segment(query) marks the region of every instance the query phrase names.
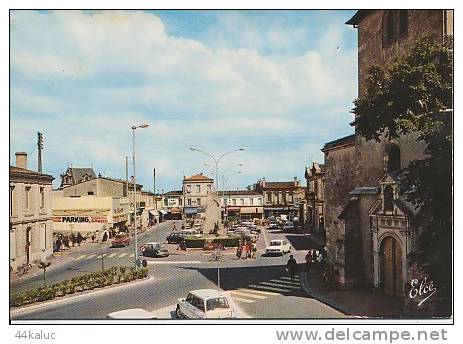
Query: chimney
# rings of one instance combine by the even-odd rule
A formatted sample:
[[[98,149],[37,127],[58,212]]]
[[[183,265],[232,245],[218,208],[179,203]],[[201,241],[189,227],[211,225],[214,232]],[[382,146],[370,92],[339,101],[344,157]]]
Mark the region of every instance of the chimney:
[[[297,186],[295,187],[299,186],[299,182],[297,178],[298,177],[294,177],[294,186]]]
[[[25,152],[17,152],[15,153],[16,159],[16,167],[27,169],[27,153]]]

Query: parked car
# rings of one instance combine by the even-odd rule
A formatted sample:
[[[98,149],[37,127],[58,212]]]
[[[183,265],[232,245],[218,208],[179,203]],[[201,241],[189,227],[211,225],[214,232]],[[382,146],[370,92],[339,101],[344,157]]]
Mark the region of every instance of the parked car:
[[[157,242],[151,242],[143,245],[141,250],[143,256],[152,257],[165,257],[169,256],[169,252],[165,245],[161,244]]]
[[[128,246],[130,243],[130,236],[127,234],[116,234],[116,235],[112,241],[111,242],[111,246],[113,247]]]
[[[272,221],[269,223],[269,227],[267,228],[272,229],[277,229],[278,227],[278,223],[274,221]]]
[[[222,292],[212,289],[202,289],[198,290],[190,291],[186,298],[178,299],[176,313],[178,317],[207,319],[228,318],[235,318],[235,312],[228,297]]]
[[[133,319],[156,319],[156,317],[150,312],[140,308],[136,308],[134,309],[127,309],[114,312],[107,314],[106,318],[109,319],[122,319],[126,320]]]
[[[286,222],[283,228],[284,231],[293,231],[295,230],[295,226],[293,222],[287,221],[289,222]]]
[[[181,232],[173,232],[169,234],[166,239],[169,244],[173,243],[177,244],[181,242],[182,241],[184,237]]]
[[[192,229],[185,229],[180,232],[182,236],[187,237],[185,236],[190,236],[201,237],[201,235],[198,230]]]
[[[280,255],[284,255],[285,253],[289,253],[291,250],[291,246],[286,240],[278,239],[274,239],[276,240],[271,240],[269,245],[266,249],[266,255],[273,255],[275,254]]]

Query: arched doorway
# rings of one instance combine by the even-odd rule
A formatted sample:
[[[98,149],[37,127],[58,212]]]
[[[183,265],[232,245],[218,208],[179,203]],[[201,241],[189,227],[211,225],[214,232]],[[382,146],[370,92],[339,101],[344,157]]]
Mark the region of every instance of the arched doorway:
[[[399,296],[403,295],[403,282],[402,259],[402,251],[399,242],[395,238],[388,236],[381,241],[381,265],[380,270],[381,286],[386,294]]]

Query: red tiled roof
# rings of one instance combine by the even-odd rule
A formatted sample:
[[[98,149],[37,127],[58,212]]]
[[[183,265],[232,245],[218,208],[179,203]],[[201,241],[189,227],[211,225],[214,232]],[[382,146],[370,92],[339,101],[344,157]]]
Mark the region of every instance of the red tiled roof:
[[[213,179],[203,175],[203,173],[201,173],[199,174],[184,178],[184,181],[189,181],[206,182],[213,182]]]
[[[10,166],[9,170],[10,174],[10,176],[13,174],[20,174],[27,175],[33,177],[38,177],[54,179],[53,176],[46,174],[41,173],[39,172],[26,169],[14,166]]]
[[[263,189],[289,189],[300,188],[300,186],[296,186],[293,181],[289,182],[265,182],[265,186],[263,186]]]

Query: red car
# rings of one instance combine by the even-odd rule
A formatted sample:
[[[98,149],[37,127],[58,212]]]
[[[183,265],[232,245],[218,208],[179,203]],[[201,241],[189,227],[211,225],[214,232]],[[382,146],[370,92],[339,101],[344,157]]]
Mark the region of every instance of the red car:
[[[113,240],[112,239],[111,246],[113,247],[124,246],[128,246],[130,243],[130,239],[129,235],[125,234],[117,234]]]

